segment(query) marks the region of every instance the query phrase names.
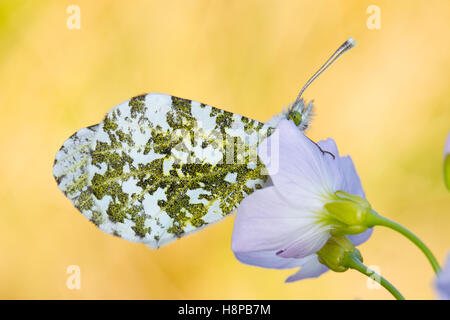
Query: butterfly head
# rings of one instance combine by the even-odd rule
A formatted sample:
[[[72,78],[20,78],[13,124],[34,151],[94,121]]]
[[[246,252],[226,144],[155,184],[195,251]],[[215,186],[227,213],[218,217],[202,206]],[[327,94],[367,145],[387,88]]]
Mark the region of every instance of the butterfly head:
[[[288,109],[286,113],[286,118],[292,120],[299,129],[303,131],[303,130],[307,129],[312,120],[313,114],[314,105],[312,100],[306,105],[303,98],[298,101],[295,101]]]

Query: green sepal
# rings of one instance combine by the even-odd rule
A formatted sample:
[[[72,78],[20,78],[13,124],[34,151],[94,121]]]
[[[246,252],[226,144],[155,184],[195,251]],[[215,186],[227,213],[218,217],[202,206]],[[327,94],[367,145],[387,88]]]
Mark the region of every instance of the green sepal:
[[[334,236],[338,236],[358,234],[366,231],[368,227],[367,220],[370,215],[372,210],[370,205],[365,198],[347,193],[343,191],[337,191],[334,195],[333,199],[324,205],[324,216],[327,223],[332,225],[333,227],[330,233]]]
[[[357,204],[352,202],[338,200],[336,201],[330,202],[324,205],[325,210],[334,218],[344,224],[352,226],[355,225],[360,225],[364,221],[365,215],[365,208],[363,208]]]
[[[330,237],[326,244],[317,252],[319,262],[323,264],[332,270],[336,272],[344,272],[349,268],[347,264],[347,258],[349,254],[356,256],[362,263],[363,259],[360,252],[346,236],[342,236],[338,237]]]

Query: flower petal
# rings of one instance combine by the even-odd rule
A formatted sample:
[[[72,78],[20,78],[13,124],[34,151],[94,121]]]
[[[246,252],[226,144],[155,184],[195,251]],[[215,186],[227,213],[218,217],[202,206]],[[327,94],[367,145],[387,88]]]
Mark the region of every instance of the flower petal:
[[[309,256],[302,259],[302,266],[300,270],[286,279],[286,282],[292,282],[300,280],[307,278],[315,278],[319,276],[325,272],[329,270],[326,266],[320,263],[316,254],[314,254]]]
[[[271,251],[264,251],[242,252],[234,252],[235,256],[240,262],[251,265],[256,266],[267,268],[282,269],[299,267],[302,263],[302,259],[287,258],[283,258],[276,255],[276,249]]]
[[[435,283],[435,288],[437,292],[440,299],[445,300],[450,300],[450,253],[449,253],[446,260],[445,264],[443,268],[439,273],[436,278]]]
[[[444,148],[444,164],[443,162],[444,170],[444,181],[445,185],[450,192],[450,131],[449,133],[446,140]]]
[[[337,147],[337,146],[334,140],[330,138],[327,138],[329,139],[319,141],[317,143],[323,151],[332,153],[335,158],[339,158],[339,153]]]
[[[444,147],[444,160],[449,154],[450,156],[450,131],[449,131]]]
[[[320,250],[330,237],[328,230],[324,227],[320,225],[312,223],[308,225],[305,225],[302,229],[298,234],[297,238],[285,248],[276,253],[281,257],[288,258],[303,258],[315,253]]]
[[[243,252],[279,250],[284,248],[297,239],[311,224],[314,220],[310,217],[306,216],[302,216],[299,210],[289,207],[285,200],[280,195],[275,187],[267,187],[255,192],[243,200],[237,210],[232,237],[232,248],[233,252]]]
[[[275,133],[261,143],[258,153],[261,159],[265,165],[270,165],[277,156],[279,165],[277,172],[271,174],[272,181],[282,196],[293,206],[299,208],[305,208],[305,199],[309,199],[309,203],[313,201],[316,208],[322,207],[323,196],[327,193],[334,193],[336,187],[340,182],[340,172],[338,166],[338,160],[334,155],[324,152],[298,129],[292,121],[284,119],[280,121]],[[269,150],[268,144],[273,147],[270,153],[266,152]]]
[[[356,171],[353,161],[350,156],[345,156],[339,158],[341,172],[344,179],[343,184],[341,190],[365,198],[365,193],[362,186],[360,179]]]
[[[373,228],[371,228],[359,234],[351,235],[347,235],[347,236],[352,242],[355,246],[358,246],[365,242],[369,239],[373,232]]]

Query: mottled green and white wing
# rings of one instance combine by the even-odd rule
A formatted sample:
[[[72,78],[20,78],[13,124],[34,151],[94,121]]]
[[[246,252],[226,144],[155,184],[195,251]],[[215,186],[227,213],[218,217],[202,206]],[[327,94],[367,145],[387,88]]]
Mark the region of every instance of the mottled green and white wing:
[[[263,167],[256,154],[256,148],[259,142],[271,132],[271,126],[197,102],[157,93],[151,93],[133,98],[113,108],[101,123],[78,131],[67,140],[56,155],[53,173],[59,187],[85,217],[89,219],[103,231],[131,241],[141,242],[156,248],[174,239],[195,231],[221,219],[234,210],[242,199],[263,185],[267,177]]]

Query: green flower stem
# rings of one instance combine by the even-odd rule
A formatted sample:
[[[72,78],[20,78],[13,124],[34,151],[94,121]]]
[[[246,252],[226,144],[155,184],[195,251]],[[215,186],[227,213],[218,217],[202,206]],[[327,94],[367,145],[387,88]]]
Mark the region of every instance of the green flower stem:
[[[345,258],[344,265],[350,268],[358,271],[367,276],[371,278],[377,282],[387,290],[398,300],[405,300],[402,294],[388,281],[380,275],[373,271],[369,268],[364,265],[354,254],[348,254]]]
[[[440,272],[440,267],[438,262],[433,254],[427,246],[416,236],[410,231],[404,227],[397,223],[387,218],[383,217],[376,213],[373,210],[366,220],[368,227],[372,227],[378,225],[387,227],[396,231],[400,233],[413,242],[425,255],[429,261],[432,267],[436,274]]]

